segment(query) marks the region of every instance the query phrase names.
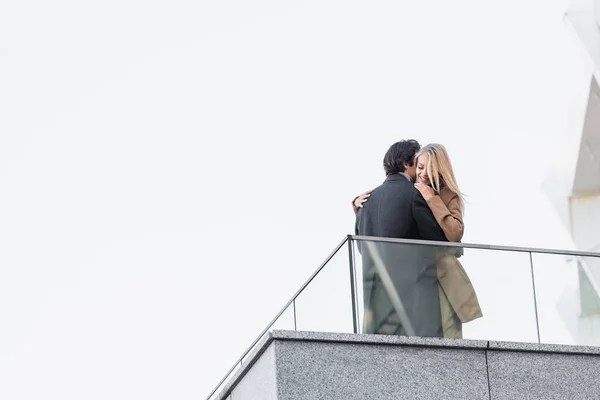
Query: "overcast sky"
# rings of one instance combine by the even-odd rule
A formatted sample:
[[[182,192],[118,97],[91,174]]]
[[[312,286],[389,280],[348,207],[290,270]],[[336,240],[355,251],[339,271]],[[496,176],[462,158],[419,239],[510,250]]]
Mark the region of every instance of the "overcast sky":
[[[354,227],[350,199],[384,180],[381,160],[390,144],[405,137],[446,144],[467,201],[465,242],[571,248],[568,235],[541,186],[548,173],[561,175],[561,155],[583,113],[589,81],[589,65],[562,20],[567,2],[558,0],[448,1],[341,1],[337,0],[173,1],[110,0],[102,2],[21,0],[0,4],[0,399],[195,399],[204,397],[241,352],[333,248]]]

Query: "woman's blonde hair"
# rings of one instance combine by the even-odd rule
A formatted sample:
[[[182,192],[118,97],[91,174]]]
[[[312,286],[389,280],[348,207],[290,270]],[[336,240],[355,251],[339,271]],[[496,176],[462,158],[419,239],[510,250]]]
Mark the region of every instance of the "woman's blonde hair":
[[[455,177],[450,159],[444,145],[434,143],[423,146],[414,159],[418,161],[419,156],[426,154],[429,156],[429,160],[426,169],[432,188],[438,195],[442,187],[446,187],[453,192],[458,195],[461,208],[464,212],[464,197],[459,188]]]

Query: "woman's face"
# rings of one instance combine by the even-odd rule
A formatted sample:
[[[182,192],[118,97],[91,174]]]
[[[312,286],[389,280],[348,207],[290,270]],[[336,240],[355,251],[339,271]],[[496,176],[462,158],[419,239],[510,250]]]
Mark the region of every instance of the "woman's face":
[[[428,185],[430,184],[429,175],[428,177],[427,170],[427,165],[429,161],[429,155],[427,154],[423,154],[418,157],[417,162],[417,178],[418,182]]]

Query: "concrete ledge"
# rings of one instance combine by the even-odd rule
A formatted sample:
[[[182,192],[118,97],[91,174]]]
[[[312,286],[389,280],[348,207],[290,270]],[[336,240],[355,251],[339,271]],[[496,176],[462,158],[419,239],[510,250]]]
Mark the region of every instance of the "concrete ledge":
[[[465,348],[456,343],[452,346],[444,346],[439,340],[394,337],[391,341],[380,336],[352,338],[347,336],[314,336],[310,335],[289,336],[284,339],[274,339],[278,393],[277,400],[312,400],[316,399],[347,400],[416,399],[475,399],[488,400],[489,395],[485,350],[484,345]]]
[[[587,346],[571,345],[545,344],[531,343],[509,342],[489,341],[489,350],[496,350],[518,351],[527,352],[549,353],[560,354],[579,354],[600,355],[600,347]]]
[[[600,351],[600,347],[490,341],[337,333],[282,331],[273,331],[266,334],[245,358],[242,365],[214,399],[224,400],[252,400],[256,399],[297,400],[322,398],[352,400],[356,399],[419,398],[427,399],[476,398],[508,399],[521,398],[543,399],[562,398],[576,399],[593,398],[593,393],[600,393]]]
[[[500,399],[512,400],[517,399],[538,399],[543,400],[558,399],[598,399],[600,394],[600,357],[596,355],[567,352],[559,353],[551,353],[547,351],[537,352],[488,350],[487,354],[489,378],[490,398],[495,400]]]
[[[326,342],[364,344],[404,346],[429,347],[463,348],[468,349],[485,349],[489,346],[487,341],[475,340],[433,338],[412,337],[388,335],[359,334],[339,333],[309,332],[295,331],[272,331],[271,338],[278,340],[294,340],[318,342]]]
[[[600,355],[600,347],[591,346],[569,345],[492,341],[459,339],[431,338],[413,337],[387,335],[375,335],[371,334],[367,335],[360,334],[290,331],[272,331],[270,334],[272,339],[285,340],[317,341],[324,342],[354,343],[373,344],[384,344],[405,346],[438,347],[473,349],[482,349],[550,353],[579,354],[587,354]]]

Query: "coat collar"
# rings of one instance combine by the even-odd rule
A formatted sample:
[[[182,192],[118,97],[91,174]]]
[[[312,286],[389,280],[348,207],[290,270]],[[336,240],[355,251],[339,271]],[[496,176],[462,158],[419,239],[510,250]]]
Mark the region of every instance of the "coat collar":
[[[391,181],[406,180],[412,183],[412,179],[407,174],[403,173],[399,173],[397,174],[392,174],[388,176],[387,177],[385,181]]]

